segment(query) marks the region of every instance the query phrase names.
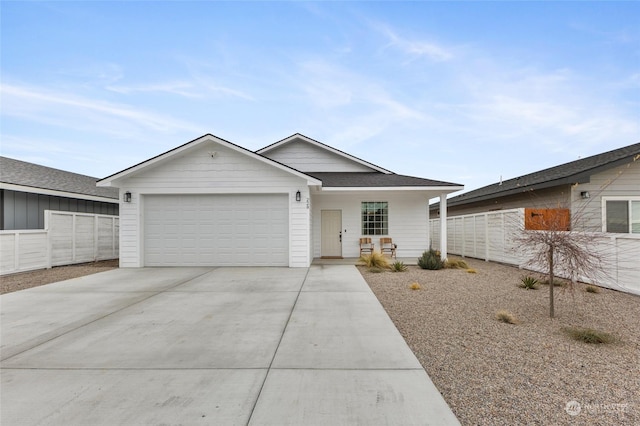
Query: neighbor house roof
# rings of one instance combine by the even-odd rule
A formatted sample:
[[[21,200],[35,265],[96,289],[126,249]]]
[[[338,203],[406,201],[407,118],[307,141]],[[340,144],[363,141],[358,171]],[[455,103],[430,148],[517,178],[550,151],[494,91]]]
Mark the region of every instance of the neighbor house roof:
[[[581,159],[511,179],[493,184],[453,197],[447,201],[448,206],[461,205],[511,195],[518,193],[564,185],[570,185],[589,182],[591,175],[626,164],[635,159],[640,160],[640,142],[625,147]]]
[[[338,188],[366,188],[387,187],[391,188],[406,187],[426,188],[445,187],[449,189],[461,189],[462,185],[453,183],[396,174],[394,173],[388,174],[376,172],[308,172],[308,174],[322,181],[323,188],[329,188],[333,187]]]
[[[100,201],[110,201],[105,199],[109,199],[118,202],[119,196],[119,190],[112,188],[100,188],[96,186],[97,178],[70,172],[9,158],[0,156],[0,187],[4,189],[53,195],[84,199],[92,199]]]

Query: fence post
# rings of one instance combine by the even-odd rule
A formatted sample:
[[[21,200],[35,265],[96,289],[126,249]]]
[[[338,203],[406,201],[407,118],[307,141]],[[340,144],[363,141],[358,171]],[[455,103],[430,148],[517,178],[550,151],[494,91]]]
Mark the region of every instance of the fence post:
[[[20,240],[20,233],[16,231],[14,238],[14,270],[19,270],[20,266],[19,252]]]
[[[489,261],[489,215],[486,213],[484,213],[485,221],[485,261]]]
[[[111,220],[111,250],[112,248],[111,256],[109,256],[113,258],[115,255],[115,243],[116,239],[115,234],[115,217],[112,217]]]
[[[53,253],[52,244],[52,240],[50,230],[51,214],[51,210],[45,210],[44,220],[44,224],[46,235],[46,264],[47,262],[46,268],[51,270],[52,266],[52,251]]]
[[[94,263],[97,260],[98,256],[98,228],[99,218],[96,214],[93,217],[94,224],[93,229],[93,259]]]
[[[76,214],[72,212],[72,262],[76,263]]]

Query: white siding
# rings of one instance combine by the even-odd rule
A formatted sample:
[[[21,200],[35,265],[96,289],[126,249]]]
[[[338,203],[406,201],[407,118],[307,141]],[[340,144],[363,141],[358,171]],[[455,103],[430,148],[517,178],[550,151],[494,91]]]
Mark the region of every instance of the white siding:
[[[388,201],[389,227],[389,235],[371,236],[372,240],[379,249],[379,237],[391,237],[398,246],[397,257],[419,257],[429,246],[428,212],[427,208],[429,195],[407,192],[372,191],[367,193],[327,194],[313,195],[313,217],[319,218],[322,210],[342,210],[342,249],[343,257],[359,257],[359,238],[363,236],[361,232],[361,201]],[[313,224],[313,257],[321,257],[321,221],[316,219]]]
[[[310,263],[308,248],[309,211],[306,207],[306,200],[308,192],[306,180],[259,160],[216,143],[210,143],[205,146],[199,145],[193,149],[171,157],[163,163],[152,166],[114,184],[120,187],[120,197],[127,191],[132,193],[132,203],[122,203],[120,209],[120,267],[144,267],[143,255],[144,251],[143,240],[144,197],[140,195],[159,194],[287,194],[289,198],[290,224],[289,243],[290,251],[289,258],[291,267],[307,267]],[[295,202],[295,193],[299,190],[302,195],[302,202]],[[211,152],[216,152],[212,158]]]
[[[602,220],[602,215],[603,197],[617,197],[640,196],[640,160],[600,173],[592,175],[589,183],[576,185],[572,188],[572,216],[575,221],[576,229],[594,232],[604,232]],[[587,199],[581,199],[581,192],[588,191],[591,197]]]
[[[298,140],[298,141],[286,144],[266,153],[265,156],[302,172],[371,172],[373,169],[317,146],[304,141]]]

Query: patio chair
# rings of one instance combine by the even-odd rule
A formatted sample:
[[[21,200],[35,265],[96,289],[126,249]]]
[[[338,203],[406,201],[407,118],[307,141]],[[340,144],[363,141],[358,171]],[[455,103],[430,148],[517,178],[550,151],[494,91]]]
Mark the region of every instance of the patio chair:
[[[382,254],[389,254],[391,258],[396,258],[396,253],[397,245],[393,243],[392,238],[386,237],[384,238],[380,238],[380,249]]]
[[[374,250],[374,242],[373,244],[371,238],[360,238],[359,245],[360,243],[360,256],[364,254],[372,254]]]

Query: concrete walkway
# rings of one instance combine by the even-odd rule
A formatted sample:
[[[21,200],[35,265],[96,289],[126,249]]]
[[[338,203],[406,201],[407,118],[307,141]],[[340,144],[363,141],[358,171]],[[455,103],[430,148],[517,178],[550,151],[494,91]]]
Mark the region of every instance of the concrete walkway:
[[[270,268],[164,268],[120,269],[0,296],[1,312],[1,354],[0,423],[10,425],[54,424],[59,425],[215,424],[220,425],[455,425],[459,423],[355,267],[346,265],[315,265],[308,269]]]

